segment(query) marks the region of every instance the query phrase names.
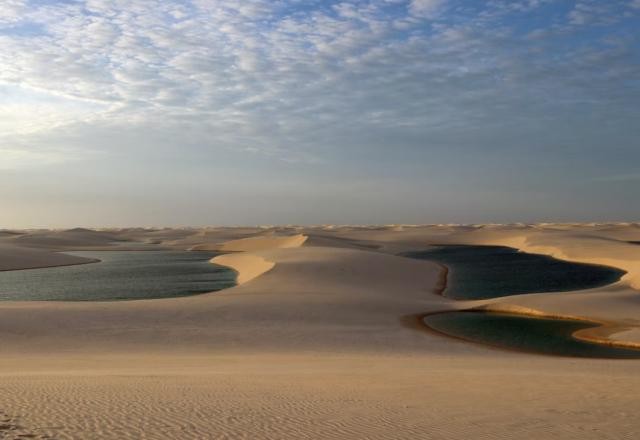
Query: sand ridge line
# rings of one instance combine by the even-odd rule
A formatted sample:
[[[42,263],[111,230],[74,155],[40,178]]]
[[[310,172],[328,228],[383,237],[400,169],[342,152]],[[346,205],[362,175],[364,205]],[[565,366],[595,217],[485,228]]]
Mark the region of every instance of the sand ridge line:
[[[240,285],[244,284],[269,271],[275,267],[275,263],[271,261],[267,260],[263,257],[258,255],[246,253],[227,254],[214,257],[209,261],[212,263],[231,268],[237,273],[237,284]]]
[[[308,237],[302,234],[290,236],[264,236],[252,237],[228,241],[216,246],[222,251],[233,252],[226,254],[217,256],[211,259],[210,262],[231,268],[237,272],[237,281],[238,285],[242,285],[267,272],[275,267],[275,263],[266,259],[263,256],[249,252],[277,249],[287,249],[300,247],[304,244]]]
[[[222,243],[211,243],[191,246],[189,250],[211,250],[225,252],[243,252],[260,251],[276,249],[294,248],[302,246],[309,237],[303,234],[297,234],[293,235],[263,235],[247,237],[234,240],[226,241]]]

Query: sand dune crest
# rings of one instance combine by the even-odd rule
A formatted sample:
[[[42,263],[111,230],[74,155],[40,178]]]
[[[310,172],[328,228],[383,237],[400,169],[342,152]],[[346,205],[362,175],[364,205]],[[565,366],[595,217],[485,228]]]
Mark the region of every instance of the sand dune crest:
[[[243,284],[255,278],[272,269],[276,264],[261,257],[262,256],[244,253],[237,254],[231,254],[221,255],[213,258],[210,262],[231,268],[238,272],[237,281],[239,285]]]
[[[258,251],[279,248],[277,249],[301,247],[307,239],[307,236],[302,234],[296,234],[298,235],[286,236],[266,236],[252,237],[229,241],[222,244],[218,247],[218,250],[225,251]]]

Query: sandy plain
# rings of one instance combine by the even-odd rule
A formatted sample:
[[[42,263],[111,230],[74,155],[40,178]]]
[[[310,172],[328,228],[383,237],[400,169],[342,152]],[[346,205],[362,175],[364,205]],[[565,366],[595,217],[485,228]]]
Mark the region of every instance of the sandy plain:
[[[0,439],[332,439],[465,439],[469,438],[608,439],[636,438],[640,428],[636,414],[640,407],[640,361],[562,358],[504,351],[447,338],[425,330],[414,317],[424,313],[480,307],[587,318],[605,324],[590,337],[630,344],[640,343],[640,245],[640,224],[426,225],[149,229],[39,231],[0,231],[0,271],[90,262],[60,252],[83,249],[137,249],[143,246],[174,249],[220,250],[226,253],[213,261],[236,269],[240,285],[224,291],[184,298],[111,302],[0,302]],[[619,283],[586,291],[521,295],[481,301],[453,301],[439,295],[443,271],[437,264],[400,257],[399,253],[441,243],[498,244],[569,260],[612,265],[628,272]]]

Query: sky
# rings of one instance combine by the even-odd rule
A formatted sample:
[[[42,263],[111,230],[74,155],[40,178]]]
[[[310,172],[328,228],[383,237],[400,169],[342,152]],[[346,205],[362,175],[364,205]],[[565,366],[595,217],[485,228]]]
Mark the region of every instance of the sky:
[[[0,0],[0,228],[294,224],[392,224],[572,221],[640,221],[640,0],[20,0]]]

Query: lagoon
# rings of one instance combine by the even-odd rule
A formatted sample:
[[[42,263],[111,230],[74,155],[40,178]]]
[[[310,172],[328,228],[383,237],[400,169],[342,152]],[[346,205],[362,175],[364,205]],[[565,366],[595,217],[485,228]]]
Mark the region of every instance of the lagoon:
[[[150,251],[79,251],[66,253],[87,258],[100,260],[99,262],[79,265],[14,271],[0,272],[0,301],[106,301],[180,297],[221,290],[236,285],[236,273],[232,269],[210,263],[210,259],[218,254],[210,252],[199,252],[156,250]]]
[[[446,335],[499,348],[553,355],[595,358],[631,358],[640,359],[640,350],[606,345],[577,339],[572,335],[577,331],[598,326],[598,324],[585,321],[536,317],[521,315],[480,311],[455,311],[429,315],[423,318],[424,323],[432,329]]]
[[[438,245],[430,249],[402,254],[408,257],[433,261],[443,264],[449,269],[447,286],[443,293],[446,297],[459,300],[467,300],[486,299],[511,295],[545,292],[557,292],[587,289],[601,287],[618,281],[626,272],[613,267],[564,261],[549,256],[522,252],[510,247],[478,245]]]

